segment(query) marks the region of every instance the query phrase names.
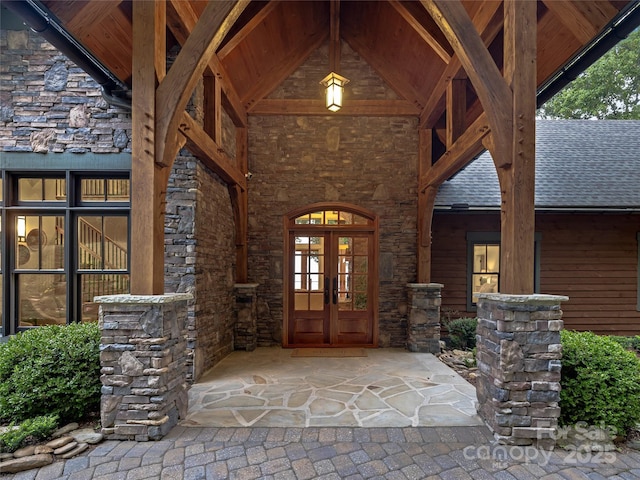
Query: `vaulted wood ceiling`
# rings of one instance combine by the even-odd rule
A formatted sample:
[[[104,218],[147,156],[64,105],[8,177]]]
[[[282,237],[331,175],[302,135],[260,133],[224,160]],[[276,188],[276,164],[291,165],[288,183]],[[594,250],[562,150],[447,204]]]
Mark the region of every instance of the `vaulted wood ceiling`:
[[[451,79],[467,77],[453,49],[420,2],[393,0],[359,1],[340,0],[339,32],[341,39],[373,67],[402,100],[388,111],[420,115],[422,127],[443,126],[447,85]],[[231,30],[210,62],[211,71],[221,79],[227,105],[244,115],[263,111],[260,103],[314,51],[329,38],[330,30],[330,1],[271,1],[251,1]],[[597,37],[630,1],[623,0],[583,1],[579,0],[537,0],[538,37],[537,84],[542,84],[587,44]],[[132,1],[44,0],[43,4],[59,19],[66,29],[124,83],[131,85],[132,67]],[[501,0],[464,0],[463,4],[498,67],[502,67],[503,15]],[[184,43],[208,2],[200,0],[171,0],[167,2],[168,50]],[[467,82],[467,125],[477,118],[482,110],[470,82]]]

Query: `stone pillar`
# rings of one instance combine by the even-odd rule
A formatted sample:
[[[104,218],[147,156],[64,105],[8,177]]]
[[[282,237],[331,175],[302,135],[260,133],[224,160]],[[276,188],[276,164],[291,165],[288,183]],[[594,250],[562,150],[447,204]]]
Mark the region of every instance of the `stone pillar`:
[[[412,283],[408,284],[409,292],[409,313],[407,327],[407,349],[412,352],[440,353],[440,312],[442,284],[434,283]]]
[[[569,299],[565,296],[533,295],[478,294],[477,360],[479,375],[476,388],[479,403],[478,411],[493,431],[499,443],[509,445],[533,445],[539,448],[552,449],[555,445],[555,431],[560,413],[559,403],[562,348],[560,334],[563,325],[560,303]]]
[[[236,312],[236,319],[234,343],[234,349],[239,350],[252,351],[256,349],[257,343],[257,307],[256,305],[257,295],[256,291],[259,284],[255,283],[248,283],[244,284],[235,284]]]
[[[102,432],[107,439],[144,441],[161,439],[178,421],[186,416],[188,404],[186,373],[186,337],[187,301],[193,297],[189,294],[167,294],[163,295],[117,295],[96,297],[94,301],[100,304],[99,323],[102,333],[100,351],[102,391],[101,404],[101,416]]]

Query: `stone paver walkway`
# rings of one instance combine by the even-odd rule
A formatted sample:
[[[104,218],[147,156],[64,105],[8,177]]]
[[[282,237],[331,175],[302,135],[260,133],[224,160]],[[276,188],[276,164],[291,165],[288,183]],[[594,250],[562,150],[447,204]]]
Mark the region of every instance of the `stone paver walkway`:
[[[317,427],[307,428],[210,428],[176,427],[165,439],[155,442],[106,441],[86,455],[13,476],[13,480],[96,479],[110,480],[177,479],[229,479],[233,480],[268,479],[296,480],[317,479],[338,480],[383,479],[394,480],[419,479],[469,480],[496,479],[507,480],[640,479],[640,452],[625,453],[613,452],[606,456],[593,453],[576,454],[570,451],[541,452],[532,448],[496,446],[487,427],[428,427],[384,428]]]
[[[314,357],[291,358],[292,350],[278,347],[263,347],[251,352],[234,351],[203,376],[189,391],[189,413],[181,425],[212,427],[306,427],[319,426],[386,427],[427,426],[465,426],[484,425],[476,412],[476,389],[454,371],[431,354],[410,352],[399,348],[366,349],[367,356],[334,358]]]

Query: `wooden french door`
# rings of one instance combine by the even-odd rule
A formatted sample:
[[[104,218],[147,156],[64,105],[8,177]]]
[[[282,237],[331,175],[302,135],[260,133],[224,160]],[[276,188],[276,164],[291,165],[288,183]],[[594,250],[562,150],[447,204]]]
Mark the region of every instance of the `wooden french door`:
[[[376,232],[372,225],[364,225],[366,218],[360,224],[326,221],[332,216],[346,218],[352,221],[354,214],[342,211],[323,212],[322,223],[294,223],[289,230],[287,241],[286,315],[285,346],[374,346],[377,342],[377,287]],[[314,219],[308,216],[310,222]]]

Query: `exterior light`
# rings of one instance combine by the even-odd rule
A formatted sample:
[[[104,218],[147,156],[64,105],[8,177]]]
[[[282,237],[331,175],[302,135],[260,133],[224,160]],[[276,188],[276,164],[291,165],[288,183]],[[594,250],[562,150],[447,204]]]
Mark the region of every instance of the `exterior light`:
[[[23,243],[26,239],[26,217],[24,216],[18,216],[17,219],[17,233],[18,241]]]
[[[326,108],[333,112],[337,112],[342,106],[344,85],[346,85],[349,81],[348,79],[332,72],[320,82],[326,89]]]

